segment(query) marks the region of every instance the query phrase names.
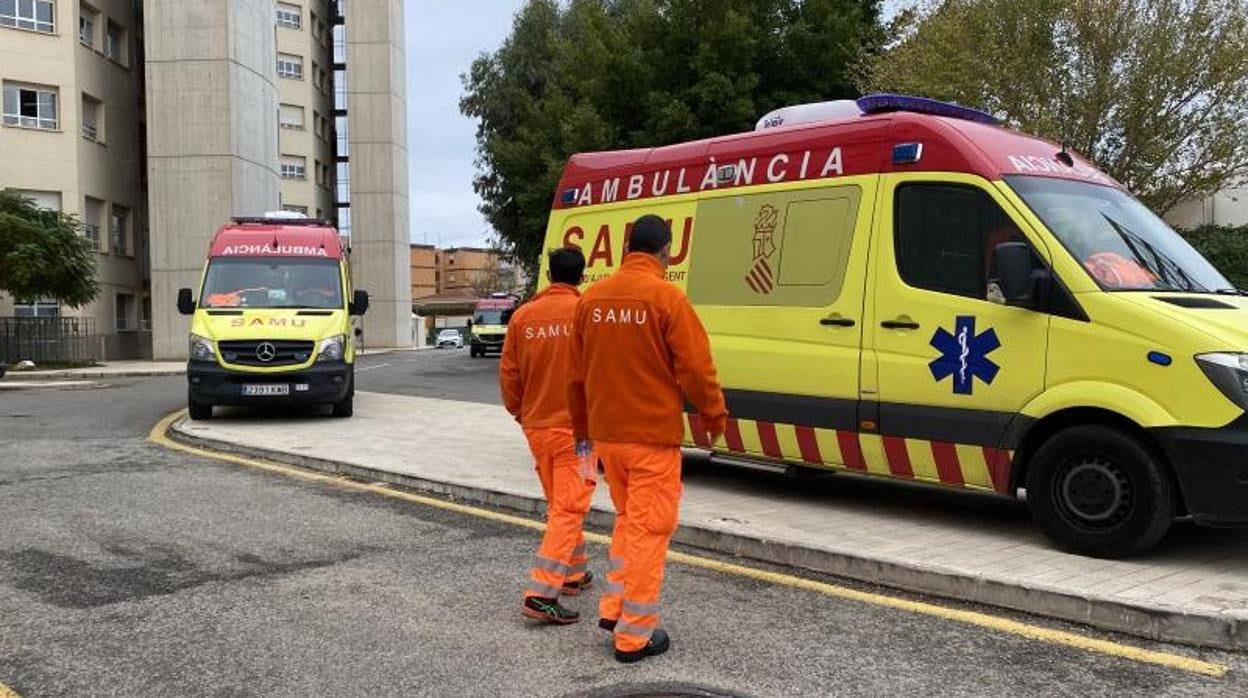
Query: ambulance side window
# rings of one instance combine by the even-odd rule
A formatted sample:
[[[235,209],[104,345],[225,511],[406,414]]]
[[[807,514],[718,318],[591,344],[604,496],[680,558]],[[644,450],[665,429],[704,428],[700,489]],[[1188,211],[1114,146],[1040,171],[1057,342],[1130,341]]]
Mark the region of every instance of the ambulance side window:
[[[861,188],[849,185],[790,192],[725,196],[701,201],[697,209],[698,231],[714,231],[693,236],[690,267],[700,270],[689,275],[688,294],[693,302],[700,305],[751,306],[826,307],[836,302],[843,291],[861,198]]]
[[[984,300],[995,247],[1003,242],[1026,241],[1010,219],[987,193],[975,187],[940,183],[918,183],[899,186],[895,198],[895,248],[897,267],[903,281],[911,287]]]

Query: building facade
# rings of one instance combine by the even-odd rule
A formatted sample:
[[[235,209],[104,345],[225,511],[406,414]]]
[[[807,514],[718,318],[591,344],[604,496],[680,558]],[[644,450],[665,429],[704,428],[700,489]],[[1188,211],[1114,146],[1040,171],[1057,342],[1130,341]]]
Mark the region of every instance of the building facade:
[[[472,247],[458,247],[439,249],[431,245],[410,244],[410,259],[412,299],[428,299],[432,296],[445,295],[449,298],[483,297],[496,292],[519,293],[525,289],[527,280],[518,266],[511,264],[496,250]]]
[[[411,294],[414,299],[430,296],[438,293],[438,282],[440,276],[438,266],[439,253],[433,245],[410,244],[410,254]]]
[[[41,206],[77,215],[97,253],[101,293],[92,304],[78,309],[61,307],[54,299],[11,299],[0,294],[0,317],[74,317],[86,320],[91,333],[100,337],[100,354],[140,356],[148,352],[151,311],[145,151],[143,14],[141,4],[128,0],[0,0],[0,80],[3,92],[3,111],[0,120],[0,188],[17,189]]]
[[[210,236],[232,216],[254,216],[282,208],[335,222],[352,247],[354,283],[374,296],[364,335],[371,345],[401,346],[410,338],[410,267],[401,260],[408,256],[404,30],[401,0],[0,0],[0,76],[4,97],[0,136],[0,188],[17,189],[42,205],[77,215],[99,254],[100,297],[86,308],[63,308],[50,299],[0,299],[0,316],[70,316],[84,318],[100,336],[98,359],[185,357],[187,322],[172,306],[178,288],[196,286]],[[367,222],[365,235],[353,235],[353,220]],[[347,83],[347,65],[359,66],[358,79]],[[348,129],[349,113],[358,114],[358,129]]]

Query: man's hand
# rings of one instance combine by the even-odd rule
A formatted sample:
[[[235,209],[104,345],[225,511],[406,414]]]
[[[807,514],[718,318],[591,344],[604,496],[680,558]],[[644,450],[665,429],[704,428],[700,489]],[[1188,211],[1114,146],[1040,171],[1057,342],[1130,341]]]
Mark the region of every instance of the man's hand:
[[[709,437],[711,445],[717,444],[724,437],[726,430],[728,415],[725,414],[717,417],[701,417],[702,424]]]

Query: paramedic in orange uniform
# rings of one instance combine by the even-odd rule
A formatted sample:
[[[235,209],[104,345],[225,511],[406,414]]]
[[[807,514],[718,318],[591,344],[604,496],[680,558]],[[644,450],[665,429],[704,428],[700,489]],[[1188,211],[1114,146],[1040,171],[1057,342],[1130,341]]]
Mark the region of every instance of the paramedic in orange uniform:
[[[521,423],[531,449],[548,506],[546,529],[531,570],[522,605],[522,615],[556,624],[570,624],[579,620],[579,615],[558,603],[560,594],[575,595],[591,586],[593,577],[586,567],[583,521],[594,491],[593,472],[581,473],[567,405],[567,379],[571,372],[572,326],[586,259],[579,249],[563,248],[549,254],[549,278],[552,285],[514,312],[507,332],[499,371],[500,385],[506,409]]]
[[[579,448],[591,442],[601,460],[617,514],[612,539],[606,591],[600,602],[600,626],[614,632],[615,659],[628,663],[666,652],[671,644],[668,635],[659,625],[659,603],[667,546],[677,523],[681,486],[681,445],[684,435],[685,396],[699,410],[701,428],[717,441],[726,429],[727,413],[706,333],[686,295],[665,279],[672,239],[670,228],[661,218],[647,214],[636,221],[626,245],[626,254],[618,272],[587,289],[577,307],[574,338],[575,368],[568,386],[568,403]]]

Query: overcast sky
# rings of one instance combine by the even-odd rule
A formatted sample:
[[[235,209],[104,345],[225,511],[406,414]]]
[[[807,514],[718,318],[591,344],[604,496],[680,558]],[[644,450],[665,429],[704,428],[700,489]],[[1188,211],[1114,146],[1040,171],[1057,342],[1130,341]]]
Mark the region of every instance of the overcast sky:
[[[509,33],[514,13],[523,5],[523,0],[419,0],[406,4],[408,76],[409,166],[412,241],[449,246],[483,246],[487,241],[489,226],[477,210],[478,200],[472,188],[475,151],[475,122],[461,115],[457,104],[463,91],[460,77],[479,54],[494,51]],[[885,0],[886,13],[913,0]]]

